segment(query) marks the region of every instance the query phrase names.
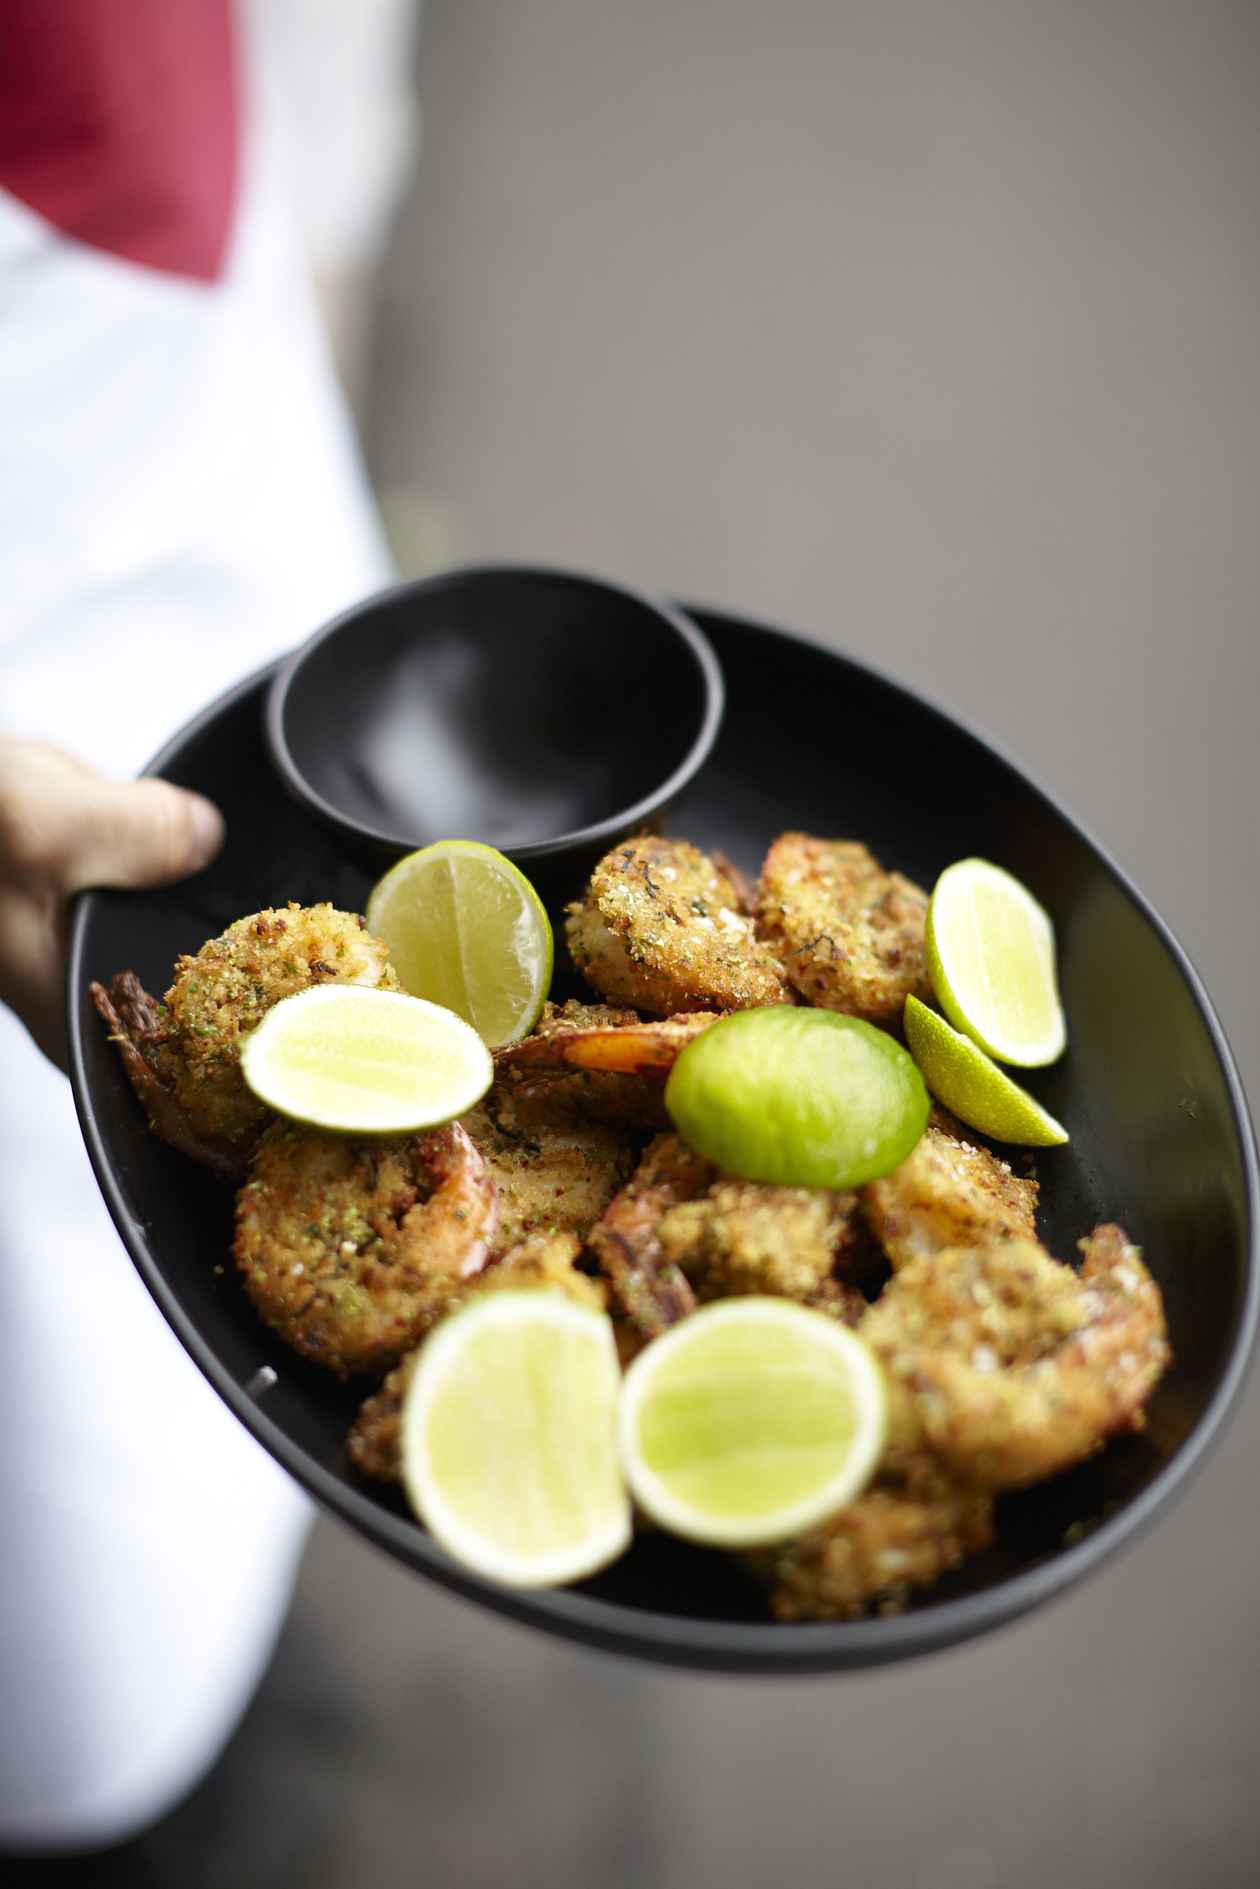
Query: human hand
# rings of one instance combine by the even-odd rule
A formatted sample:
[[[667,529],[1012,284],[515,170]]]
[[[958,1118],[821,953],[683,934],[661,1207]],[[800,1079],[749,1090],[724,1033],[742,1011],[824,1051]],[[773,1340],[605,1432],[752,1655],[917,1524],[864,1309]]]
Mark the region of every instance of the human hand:
[[[0,999],[17,1013],[47,1056],[62,1068],[65,1064],[63,979],[69,902],[74,894],[90,885],[135,888],[171,882],[199,870],[219,851],[224,831],[221,816],[211,802],[159,779],[111,782],[80,761],[49,746],[0,735]]]

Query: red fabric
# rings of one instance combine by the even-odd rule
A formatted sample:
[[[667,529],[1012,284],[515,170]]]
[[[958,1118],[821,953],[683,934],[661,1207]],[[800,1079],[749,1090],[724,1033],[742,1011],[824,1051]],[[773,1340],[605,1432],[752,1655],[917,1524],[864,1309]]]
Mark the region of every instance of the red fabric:
[[[142,265],[208,281],[221,274],[229,237],[237,182],[238,111],[230,0],[0,0],[0,185],[69,235]]]

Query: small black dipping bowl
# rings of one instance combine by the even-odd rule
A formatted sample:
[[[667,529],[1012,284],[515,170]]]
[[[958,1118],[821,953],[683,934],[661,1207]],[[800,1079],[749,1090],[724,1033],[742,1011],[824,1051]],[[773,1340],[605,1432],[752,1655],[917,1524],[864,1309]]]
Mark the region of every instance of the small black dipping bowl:
[[[320,630],[281,665],[269,690],[265,720],[272,757],[289,791],[332,829],[356,860],[380,867],[404,852],[449,836],[484,841],[509,855],[533,877],[578,884],[608,847],[661,814],[705,763],[718,733],[724,698],[721,672],[706,638],[685,615],[667,603],[591,577],[529,566],[464,569],[396,587],[357,605]]]

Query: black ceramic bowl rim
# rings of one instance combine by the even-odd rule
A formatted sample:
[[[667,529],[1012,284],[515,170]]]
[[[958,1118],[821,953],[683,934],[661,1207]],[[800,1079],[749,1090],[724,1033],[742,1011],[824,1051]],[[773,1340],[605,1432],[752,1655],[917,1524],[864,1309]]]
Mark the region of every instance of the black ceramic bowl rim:
[[[1062,802],[972,724],[872,666],[828,649],[837,662],[948,725],[1008,766],[1081,838],[1166,946],[1202,1017],[1225,1080],[1240,1157],[1246,1205],[1246,1279],[1220,1380],[1183,1444],[1142,1490],[1085,1536],[981,1592],[893,1615],[838,1622],[760,1624],[698,1618],[628,1607],[569,1588],[518,1591],[496,1587],[491,1604],[502,1616],[605,1651],[712,1672],[788,1676],[866,1669],[942,1650],[1008,1623],[1067,1591],[1147,1529],[1189,1482],[1219,1438],[1250,1370],[1260,1310],[1260,1166],[1247,1101],[1229,1044],[1201,978],[1169,926],[1101,844]],[[87,1075],[81,995],[88,975],[85,934],[94,895],[89,890],[75,898],[67,956],[66,994],[70,1081],[88,1153],[113,1220],[148,1289],[184,1347],[233,1414],[299,1484],[364,1537],[449,1590],[485,1606],[489,1584],[454,1561],[408,1517],[394,1512],[305,1453],[268,1414],[249,1386],[237,1383],[148,1256],[143,1226],[134,1219],[109,1158]],[[261,685],[271,669],[269,664],[227,690],[176,732],[143,771],[158,776],[191,737],[214,721],[227,705]],[[817,639],[775,627],[775,639],[814,650],[825,647]]]
[[[725,687],[719,663],[704,633],[675,605],[665,599],[585,573],[541,565],[489,564],[461,567],[384,588],[360,600],[317,630],[280,663],[266,697],[265,726],[270,754],[290,794],[313,811],[328,826],[353,841],[407,852],[423,843],[413,835],[374,826],[342,811],[312,785],[295,759],[287,738],[286,721],[292,687],[309,658],[371,611],[415,595],[430,595],[477,579],[544,579],[612,594],[652,614],[673,632],[693,661],[699,676],[703,705],[699,725],[684,759],[649,794],[591,824],[543,839],[502,847],[517,862],[553,857],[566,851],[612,844],[671,802],[706,763],[716,740],[725,707]],[[497,844],[494,835],[477,835],[487,843]]]

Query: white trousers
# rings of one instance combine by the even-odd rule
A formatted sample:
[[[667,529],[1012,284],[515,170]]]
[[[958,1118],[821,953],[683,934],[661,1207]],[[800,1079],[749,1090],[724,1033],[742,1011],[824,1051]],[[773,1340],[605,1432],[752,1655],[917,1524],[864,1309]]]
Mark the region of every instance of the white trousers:
[[[4,1149],[0,1239],[0,1510],[3,1538],[0,1608],[0,1846],[26,1848],[106,1845],[138,1830],[179,1799],[208,1767],[249,1701],[283,1618],[308,1515],[305,1500],[219,1403],[165,1324],[114,1234],[88,1165],[65,1079],[34,1053],[15,1019],[0,1011],[0,1144]]]

